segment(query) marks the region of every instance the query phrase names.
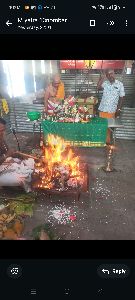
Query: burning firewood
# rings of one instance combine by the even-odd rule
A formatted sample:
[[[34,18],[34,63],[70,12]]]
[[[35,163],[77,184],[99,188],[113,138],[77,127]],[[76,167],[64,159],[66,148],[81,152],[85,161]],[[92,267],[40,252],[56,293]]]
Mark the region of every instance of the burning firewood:
[[[48,140],[48,146],[45,150],[44,156],[40,162],[40,163],[35,165],[35,173],[39,175],[39,181],[37,185],[38,188],[48,189],[65,190],[73,188],[79,188],[83,185],[83,181],[84,177],[82,172],[80,169],[79,161],[79,157],[74,154],[71,148],[67,147],[67,146],[63,139],[59,137],[53,135],[49,135]],[[36,188],[36,183],[35,186]]]

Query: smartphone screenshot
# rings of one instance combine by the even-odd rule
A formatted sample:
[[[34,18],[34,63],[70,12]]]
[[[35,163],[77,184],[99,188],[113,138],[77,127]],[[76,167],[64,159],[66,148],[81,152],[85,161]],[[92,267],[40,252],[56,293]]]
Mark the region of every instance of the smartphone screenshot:
[[[135,32],[134,2],[121,0],[111,1],[99,0],[78,1],[34,0],[16,1],[7,0],[0,4],[0,36],[1,40],[0,63],[0,239],[1,245],[0,258],[1,299],[33,299],[41,300],[66,299],[89,300],[134,299],[135,261],[132,257],[133,246],[125,247],[126,241],[135,241],[135,215],[134,211],[135,191],[134,183],[135,173],[135,62],[134,36]],[[50,243],[39,244],[40,240],[57,241],[54,246]],[[73,246],[73,241],[82,241],[82,250],[79,243],[77,249]],[[18,241],[28,241],[24,246],[19,248]],[[72,241],[69,245],[64,246],[64,241]],[[93,252],[96,257],[92,259]],[[85,241],[90,241],[86,246]]]

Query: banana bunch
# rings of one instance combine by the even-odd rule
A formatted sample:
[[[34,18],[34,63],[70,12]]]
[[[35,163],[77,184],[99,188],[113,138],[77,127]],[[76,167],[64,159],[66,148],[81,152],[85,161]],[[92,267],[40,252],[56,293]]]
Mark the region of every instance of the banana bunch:
[[[3,114],[8,114],[9,113],[9,109],[8,104],[6,100],[7,99],[1,99],[1,105],[2,103],[1,107],[0,112],[2,118]]]

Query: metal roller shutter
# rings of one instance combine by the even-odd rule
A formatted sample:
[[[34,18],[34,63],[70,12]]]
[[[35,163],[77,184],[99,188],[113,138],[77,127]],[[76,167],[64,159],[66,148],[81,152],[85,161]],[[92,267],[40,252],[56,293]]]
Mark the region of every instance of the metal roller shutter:
[[[131,140],[135,140],[135,108],[123,107],[121,114],[121,121],[124,126],[124,128],[120,128],[116,130],[116,138],[123,139]]]

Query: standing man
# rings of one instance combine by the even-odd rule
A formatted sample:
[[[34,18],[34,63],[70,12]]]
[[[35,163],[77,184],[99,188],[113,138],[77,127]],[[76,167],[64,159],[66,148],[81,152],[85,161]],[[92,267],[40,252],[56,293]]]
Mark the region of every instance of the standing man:
[[[58,103],[59,105],[59,100],[62,99],[66,98],[65,97],[64,83],[61,81],[60,76],[59,74],[55,74],[53,77],[52,83],[48,86],[45,92],[44,100],[45,112],[47,112],[49,108],[49,106],[48,108],[49,104],[48,101],[50,100],[51,102],[52,107],[54,102],[55,105],[56,104]]]
[[[98,90],[103,90],[103,94],[101,102],[99,106],[99,116],[103,118],[115,118],[119,116],[120,114],[121,109],[123,101],[125,94],[123,83],[115,79],[115,74],[113,70],[107,70],[106,73],[106,75],[102,77],[99,81],[97,86]],[[108,130],[107,139],[106,143],[109,144],[110,144],[111,136],[111,132],[109,128]]]

